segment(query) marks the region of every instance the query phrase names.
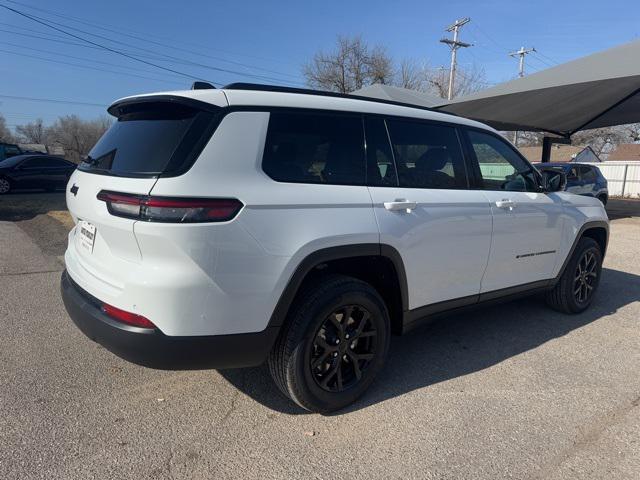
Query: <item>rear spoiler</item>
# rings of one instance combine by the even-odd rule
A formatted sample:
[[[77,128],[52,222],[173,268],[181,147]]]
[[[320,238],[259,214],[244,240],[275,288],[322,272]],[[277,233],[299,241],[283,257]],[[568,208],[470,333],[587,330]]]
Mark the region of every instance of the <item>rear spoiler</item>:
[[[213,112],[217,112],[221,107],[216,105],[191,98],[177,95],[143,95],[145,96],[129,97],[117,101],[107,108],[107,112],[115,117],[119,117],[126,113],[126,107],[129,106],[144,103],[166,103],[185,106],[199,110]]]

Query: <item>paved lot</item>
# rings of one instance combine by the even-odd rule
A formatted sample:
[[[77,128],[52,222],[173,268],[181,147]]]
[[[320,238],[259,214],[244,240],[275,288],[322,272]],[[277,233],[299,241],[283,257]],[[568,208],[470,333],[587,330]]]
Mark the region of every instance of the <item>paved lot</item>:
[[[612,201],[611,241],[599,294],[588,313],[568,317],[550,311],[534,298],[442,320],[407,337],[395,338],[386,370],[365,398],[349,410],[333,416],[310,415],[296,409],[277,392],[264,368],[236,371],[156,371],[126,363],[83,336],[67,318],[58,291],[65,232],[62,194],[36,194],[0,197],[0,479],[215,478],[443,478],[640,479],[640,202]],[[27,211],[17,206],[27,199],[34,202]]]

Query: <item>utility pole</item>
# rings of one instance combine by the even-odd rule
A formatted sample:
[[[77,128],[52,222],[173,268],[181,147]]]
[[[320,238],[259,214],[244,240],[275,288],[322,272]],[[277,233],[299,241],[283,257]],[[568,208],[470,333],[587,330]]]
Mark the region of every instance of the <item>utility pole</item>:
[[[466,48],[472,46],[472,44],[461,42],[458,39],[459,29],[472,20],[468,17],[461,20],[456,20],[455,23],[450,26],[445,30],[448,32],[453,32],[453,40],[444,38],[439,41],[447,45],[451,48],[451,63],[449,75],[448,95],[446,99],[450,100],[452,99],[454,86],[456,65],[457,51],[460,48]]]
[[[523,46],[517,51],[509,53],[509,56],[514,57],[519,56],[519,76],[521,79],[524,75],[524,64],[525,56],[528,54],[537,51],[534,47],[527,49]],[[518,132],[517,129],[514,133],[514,138],[513,143],[517,148],[518,140]]]
[[[526,55],[533,52],[537,52],[535,48],[524,49],[526,48],[521,46],[520,50],[513,52],[509,53],[509,56],[514,57],[519,56],[519,77],[524,77],[524,60]]]

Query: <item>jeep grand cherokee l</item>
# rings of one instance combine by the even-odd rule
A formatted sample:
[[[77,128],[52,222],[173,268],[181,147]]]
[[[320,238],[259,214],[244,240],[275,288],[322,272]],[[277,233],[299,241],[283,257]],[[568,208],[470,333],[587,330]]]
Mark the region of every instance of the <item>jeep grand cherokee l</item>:
[[[329,412],[350,404],[368,388],[385,362],[391,334],[401,334],[446,312],[542,291],[552,307],[567,313],[579,313],[589,306],[597,289],[608,238],[608,220],[600,200],[564,192],[561,172],[538,173],[497,131],[475,121],[391,102],[283,88],[235,84],[222,89],[194,90],[128,97],[117,101],[107,110],[117,119],[70,178],[65,200],[77,226],[70,232],[61,287],[66,309],[83,333],[120,356],[145,365],[163,368],[206,364],[214,368],[254,366],[266,361],[280,391],[310,411]]]

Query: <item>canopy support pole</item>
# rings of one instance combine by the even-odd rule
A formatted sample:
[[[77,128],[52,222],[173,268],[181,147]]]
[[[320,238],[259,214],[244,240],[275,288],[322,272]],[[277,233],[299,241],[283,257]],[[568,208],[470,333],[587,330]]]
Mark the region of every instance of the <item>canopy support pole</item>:
[[[543,136],[542,154],[541,161],[543,163],[550,163],[551,149],[552,144],[571,144],[571,137],[553,137]]]

